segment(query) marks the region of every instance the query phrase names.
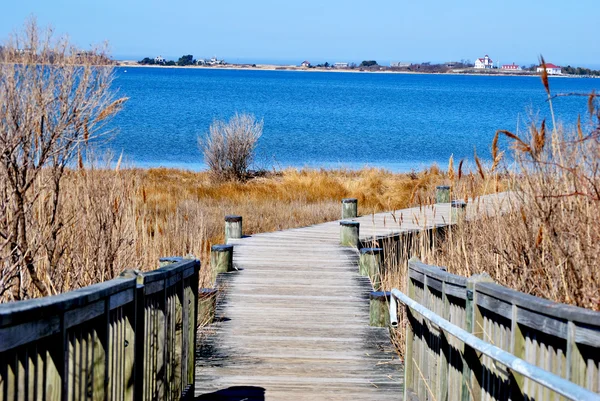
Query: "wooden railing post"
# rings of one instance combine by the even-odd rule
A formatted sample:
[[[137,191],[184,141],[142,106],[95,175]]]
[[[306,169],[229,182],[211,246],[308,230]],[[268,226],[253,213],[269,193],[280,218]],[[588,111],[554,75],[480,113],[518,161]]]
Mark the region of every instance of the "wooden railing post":
[[[370,326],[375,327],[390,327],[389,306],[390,292],[380,291],[372,291],[369,296],[370,302],[370,317],[369,322]]]
[[[342,200],[342,204],[341,219],[350,219],[358,217],[358,211],[357,207],[358,203],[358,200],[354,198],[347,198]]]
[[[438,362],[438,370],[437,374],[438,378],[437,401],[447,401],[449,390],[448,386],[449,364],[449,359],[450,347],[445,332],[440,329],[440,354]],[[442,310],[441,317],[449,321],[449,311],[450,307],[446,292],[446,282],[442,282]]]
[[[242,238],[243,233],[242,224],[242,216],[236,215],[226,215],[225,218],[225,243],[227,244],[229,239],[238,239]]]
[[[211,248],[211,267],[213,274],[226,273],[234,270],[233,265],[233,245],[213,245]]]
[[[340,221],[340,244],[343,246],[350,246],[358,248],[359,242],[359,229],[360,223],[353,221]]]
[[[217,289],[209,288],[201,288],[198,293],[198,318],[203,319],[202,324],[211,324],[214,320],[216,308]]]
[[[444,185],[440,186],[436,186],[436,203],[450,203],[451,196],[450,193],[450,186]]]
[[[453,200],[451,203],[451,215],[450,222],[453,224],[461,224],[465,222],[466,216],[466,209],[467,205],[464,201],[460,200]]]
[[[510,352],[518,358],[525,359],[525,338],[518,322],[519,312],[518,305],[512,304],[511,327],[511,331]],[[511,400],[519,401],[520,400],[524,400],[525,391],[524,386],[524,377],[517,373],[510,371],[511,390]]]
[[[419,372],[418,389],[417,394],[420,400],[428,400],[433,398],[434,394],[430,394],[431,388],[435,389],[436,387],[432,381],[429,372],[432,362],[433,350],[429,349],[429,340],[432,334],[429,329],[430,325],[426,319],[422,318],[422,336],[419,349],[419,359],[416,359],[419,366]],[[420,303],[426,308],[432,310],[430,299],[430,292],[428,284],[428,276],[425,274],[423,278],[423,297]]]
[[[465,344],[463,354],[463,379],[462,400],[477,400],[481,399],[481,395],[482,365],[478,355],[472,348]],[[477,283],[484,282],[494,282],[486,272],[481,274],[473,275],[467,279],[467,285],[465,307],[465,330],[479,338],[483,338],[483,334],[482,330],[483,324],[483,317],[477,305],[476,292],[475,288]]]
[[[359,267],[359,274],[370,278],[373,286],[374,290],[379,291],[381,286],[381,272],[383,248],[360,248]]]
[[[404,371],[405,369],[404,386],[404,400],[409,400],[408,389],[414,391],[414,368],[413,364],[414,354],[414,330],[412,325],[414,318],[413,312],[410,308],[405,306],[404,308],[406,316],[405,344]],[[414,283],[407,273],[407,294],[411,299],[415,299]]]
[[[567,349],[566,356],[567,368],[566,366],[567,379],[581,386],[585,386],[586,361],[583,357],[576,341],[576,335],[577,325],[572,321],[568,321],[567,326]],[[598,387],[600,390],[600,383]]]

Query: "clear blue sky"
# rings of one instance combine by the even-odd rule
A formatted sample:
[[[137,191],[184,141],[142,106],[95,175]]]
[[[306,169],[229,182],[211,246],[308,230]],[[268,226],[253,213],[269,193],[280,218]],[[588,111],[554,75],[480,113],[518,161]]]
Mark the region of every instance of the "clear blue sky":
[[[530,64],[536,62],[538,54],[543,54],[548,62],[563,65],[581,65],[600,67],[600,43],[597,29],[600,12],[600,0],[580,0],[573,2],[562,0],[506,0],[494,1],[472,0],[435,0],[423,1],[382,0],[378,1],[358,0],[174,0],[170,1],[146,0],[5,0],[0,15],[0,37],[4,38],[20,26],[29,15],[34,14],[42,25],[52,24],[58,32],[66,33],[81,46],[108,40],[115,59],[132,59],[160,55],[171,58],[190,53],[197,57],[210,57],[215,55],[228,61],[276,61],[298,63],[305,59],[313,62],[359,61],[370,58],[379,61],[440,62],[481,57],[486,54],[502,63]]]

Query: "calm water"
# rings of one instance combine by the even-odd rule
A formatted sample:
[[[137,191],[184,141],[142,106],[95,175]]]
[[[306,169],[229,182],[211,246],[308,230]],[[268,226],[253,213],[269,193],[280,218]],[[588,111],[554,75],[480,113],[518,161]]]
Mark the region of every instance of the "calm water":
[[[444,166],[452,153],[456,159],[472,157],[475,146],[482,157],[488,157],[491,141],[497,129],[515,130],[518,122],[522,125],[533,115],[541,119],[548,114],[545,92],[538,77],[491,77],[469,76],[289,72],[281,71],[236,71],[192,69],[127,68],[117,70],[116,86],[120,94],[131,97],[124,110],[113,122],[119,133],[109,146],[117,153],[123,152],[128,160],[139,166],[174,166],[195,169],[203,169],[202,157],[197,147],[197,137],[206,133],[213,119],[226,119],[236,112],[249,112],[264,120],[264,132],[259,142],[259,155],[263,165],[287,166],[346,167],[376,166],[402,171],[429,165],[434,161]],[[554,92],[587,92],[600,89],[600,79],[558,79],[551,79],[551,86]],[[570,123],[575,121],[578,113],[586,114],[586,98],[561,98],[554,103],[558,118]]]

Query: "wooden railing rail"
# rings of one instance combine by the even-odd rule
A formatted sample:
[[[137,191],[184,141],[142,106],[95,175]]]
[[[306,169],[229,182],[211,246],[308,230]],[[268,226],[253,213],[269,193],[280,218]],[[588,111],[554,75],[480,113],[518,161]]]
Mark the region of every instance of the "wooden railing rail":
[[[521,293],[496,284],[486,274],[467,278],[448,273],[439,267],[426,265],[415,259],[410,259],[407,296],[438,317],[476,337],[491,346],[496,347],[527,363],[571,382],[574,387],[600,393],[600,313],[572,306],[557,303]],[[546,385],[541,385],[539,377],[518,372],[461,340],[440,327],[439,323],[425,317],[408,306],[405,310],[407,319],[405,361],[405,384],[408,397],[415,396],[420,400],[467,400],[564,399]]]
[[[145,274],[128,271],[116,279],[55,296],[0,305],[0,400],[62,400],[66,401],[85,400],[175,400],[193,398],[195,340],[196,336],[199,262],[195,260],[171,259],[175,263]]]

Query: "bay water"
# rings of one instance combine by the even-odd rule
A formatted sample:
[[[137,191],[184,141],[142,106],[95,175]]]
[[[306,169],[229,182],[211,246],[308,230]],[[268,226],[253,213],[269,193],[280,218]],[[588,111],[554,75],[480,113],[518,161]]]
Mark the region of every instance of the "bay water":
[[[197,143],[198,137],[206,134],[215,119],[227,119],[236,113],[251,113],[264,121],[264,131],[257,148],[257,168],[304,167],[344,168],[379,167],[395,171],[417,170],[436,163],[445,167],[451,154],[455,160],[472,159],[475,148],[482,159],[490,158],[490,145],[497,129],[523,132],[528,122],[550,117],[547,97],[539,77],[443,75],[421,74],[354,73],[234,70],[191,68],[120,68],[116,69],[115,87],[119,95],[130,97],[124,109],[111,123],[116,135],[107,145],[117,155],[122,153],[129,163],[142,167],[173,167],[197,170],[205,168]],[[567,125],[574,124],[579,113],[585,122],[587,98],[573,96],[554,99],[554,108],[558,120]],[[600,90],[600,79],[550,78],[553,93],[583,93]]]

